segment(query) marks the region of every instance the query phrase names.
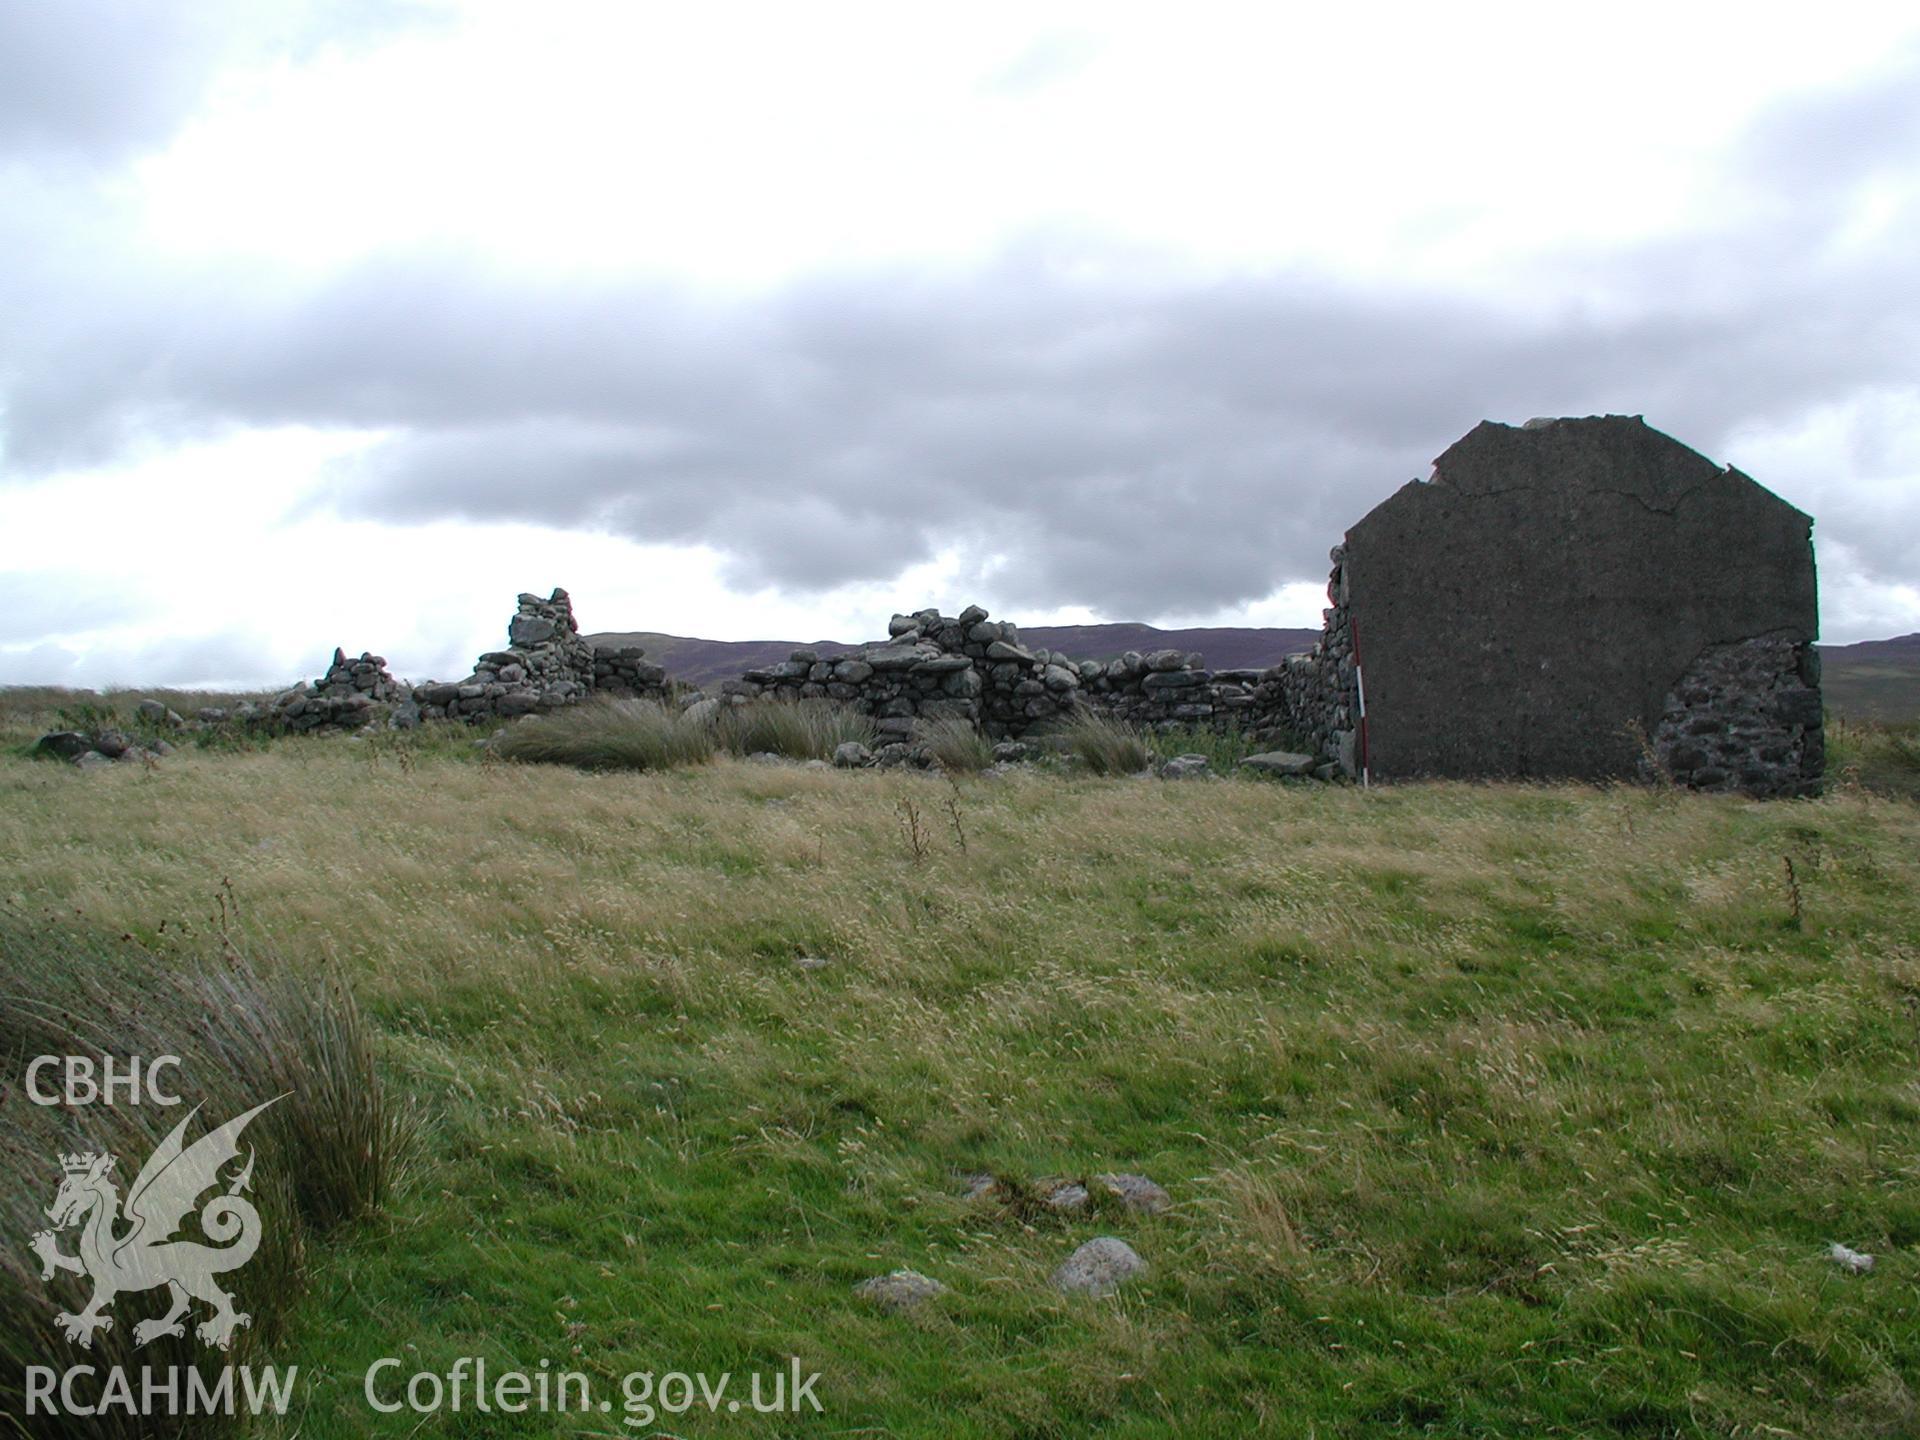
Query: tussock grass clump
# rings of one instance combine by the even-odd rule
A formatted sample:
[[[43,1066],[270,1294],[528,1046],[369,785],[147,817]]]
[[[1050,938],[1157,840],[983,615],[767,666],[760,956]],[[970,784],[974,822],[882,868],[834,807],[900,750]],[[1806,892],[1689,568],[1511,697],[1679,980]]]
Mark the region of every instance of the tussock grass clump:
[[[839,745],[848,741],[871,745],[874,735],[871,718],[834,701],[815,698],[794,701],[767,701],[729,708],[718,715],[713,731],[721,748],[740,756],[771,753],[790,759],[829,759]]]
[[[526,719],[512,726],[495,746],[496,754],[511,761],[566,765],[593,771],[646,771],[707,762],[715,752],[715,736],[706,726],[654,703],[628,699],[589,702],[550,714]]]
[[[993,742],[971,721],[956,717],[922,721],[915,732],[943,769],[951,773],[979,773],[993,764]]]
[[[349,989],[334,975],[313,980],[257,965],[228,939],[216,957],[151,949],[67,918],[37,919],[0,907],[0,1048],[15,1076],[37,1055],[113,1058],[178,1056],[166,1078],[179,1106],[119,1103],[46,1107],[17,1096],[0,1110],[0,1225],[24,1243],[0,1248],[0,1401],[12,1415],[23,1414],[26,1366],[198,1367],[208,1375],[221,1364],[251,1362],[282,1335],[312,1237],[384,1206],[414,1148],[413,1112],[388,1096],[374,1065],[372,1038]],[[249,1317],[224,1354],[199,1343],[192,1328],[209,1313],[197,1301],[185,1318],[186,1334],[136,1344],[135,1326],[166,1311],[166,1289],[122,1292],[107,1312],[113,1321],[85,1351],[70,1343],[57,1324],[58,1311],[80,1312],[93,1294],[92,1278],[59,1270],[49,1281],[24,1239],[49,1229],[48,1205],[63,1181],[62,1154],[109,1153],[122,1204],[142,1166],[169,1132],[186,1120],[185,1146],[241,1114],[272,1101],[241,1136],[242,1157],[229,1163],[188,1215],[228,1188],[251,1152],[257,1159],[238,1195],[257,1210],[258,1250],[224,1285]],[[127,1416],[116,1411],[93,1418],[36,1416],[37,1433],[153,1435],[205,1431],[207,1417]],[[60,1253],[75,1255],[81,1229],[54,1232]]]
[[[1096,775],[1133,775],[1152,765],[1155,749],[1136,727],[1083,708],[1048,731],[1062,743],[1067,754],[1077,759]]]

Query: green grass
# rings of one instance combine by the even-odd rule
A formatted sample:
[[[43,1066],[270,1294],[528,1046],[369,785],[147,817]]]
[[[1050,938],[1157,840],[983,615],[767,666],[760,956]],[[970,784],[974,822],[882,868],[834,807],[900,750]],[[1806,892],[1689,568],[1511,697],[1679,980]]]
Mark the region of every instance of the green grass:
[[[363,742],[293,737],[260,754],[198,755],[92,774],[0,759],[0,871],[21,901],[152,943],[161,920],[203,926],[222,876],[289,964],[345,965],[395,1087],[428,1118],[418,1177],[380,1222],[318,1247],[273,1358],[302,1367],[301,1436],[369,1434],[361,1375],[380,1355],[443,1371],[457,1355],[584,1369],[610,1395],[628,1370],[820,1370],[824,1417],[662,1421],[673,1433],[942,1435],[1898,1435],[1920,1424],[1911,1387],[1920,1371],[1920,807],[1858,788],[1791,804],[1582,786],[1281,787],[1238,780],[1201,787],[1043,771],[962,787],[905,771],[816,771],[735,763],[601,775],[422,751],[410,765],[371,761]],[[960,1176],[986,1170],[1024,1185],[1111,1170],[1143,1171],[1173,1193],[1165,1215],[1069,1214],[963,1197]],[[1153,1269],[1110,1301],[1058,1297],[1045,1278],[1077,1243],[1104,1232],[1128,1239]],[[890,1319],[854,1299],[855,1282],[905,1265],[951,1287],[926,1309]],[[612,1419],[440,1415],[421,1434],[615,1434]],[[1843,1275],[1824,1255],[1836,1239],[1879,1257],[1870,1276]],[[899,817],[912,800],[928,854],[915,856]],[[1792,859],[1802,904],[1794,924],[1784,860]]]
[[[1163,760],[1182,754],[1201,754],[1206,756],[1216,772],[1230,771],[1250,755],[1279,750],[1311,754],[1314,748],[1305,742],[1292,739],[1257,744],[1239,731],[1218,732],[1206,727],[1182,726],[1155,730],[1147,737],[1155,753]]]

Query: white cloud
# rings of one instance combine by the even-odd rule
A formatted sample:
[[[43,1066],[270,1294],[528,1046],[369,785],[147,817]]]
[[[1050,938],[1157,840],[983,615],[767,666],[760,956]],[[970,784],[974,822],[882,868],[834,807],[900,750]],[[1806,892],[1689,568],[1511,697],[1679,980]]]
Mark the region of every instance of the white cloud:
[[[37,600],[66,588],[71,606],[0,646],[0,677],[219,662],[208,636],[259,649],[262,679],[314,671],[334,643],[381,649],[403,670],[449,673],[495,640],[518,589],[569,586],[589,627],[854,639],[897,608],[980,599],[1018,618],[1315,624],[1325,546],[1479,417],[1626,409],[1747,470],[1817,516],[1829,640],[1917,628],[1920,404],[1904,377],[1920,338],[1909,236],[1920,217],[1920,24],[1902,7],[1834,3],[1806,18],[1711,6],[1617,5],[1604,18],[1530,5],[1461,7],[1027,6],[517,4],[218,7],[209,19],[123,26],[108,7],[77,3],[0,20],[0,173],[0,565]]]

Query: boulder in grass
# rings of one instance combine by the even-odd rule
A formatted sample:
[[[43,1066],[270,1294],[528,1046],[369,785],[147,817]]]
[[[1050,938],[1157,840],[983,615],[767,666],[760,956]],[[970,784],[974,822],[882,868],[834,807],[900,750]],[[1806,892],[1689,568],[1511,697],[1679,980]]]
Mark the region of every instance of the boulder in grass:
[[[40,737],[35,747],[35,754],[52,756],[59,759],[72,761],[94,749],[91,737],[81,732],[69,730],[51,732]]]
[[[947,1292],[947,1287],[940,1282],[910,1269],[902,1269],[861,1282],[854,1287],[854,1294],[890,1313],[897,1313],[911,1309]]]
[[[1129,1173],[1110,1173],[1096,1176],[1095,1181],[1119,1199],[1127,1210],[1145,1214],[1156,1214],[1167,1208],[1171,1202],[1171,1197],[1165,1189],[1144,1175]]]
[[[1123,1283],[1147,1271],[1146,1262],[1125,1242],[1116,1237],[1104,1236],[1089,1241],[1078,1248],[1052,1275],[1052,1285],[1063,1293],[1103,1297],[1115,1294]]]

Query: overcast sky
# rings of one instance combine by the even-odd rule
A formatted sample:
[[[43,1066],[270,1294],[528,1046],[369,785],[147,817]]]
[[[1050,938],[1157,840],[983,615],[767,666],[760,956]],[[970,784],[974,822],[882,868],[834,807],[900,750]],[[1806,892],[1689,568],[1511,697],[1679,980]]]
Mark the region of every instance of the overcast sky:
[[[1815,515],[1825,638],[1836,643],[1920,631],[1920,15],[1910,6],[1486,6],[642,4],[0,0],[0,682],[266,684],[319,673],[334,644],[381,651],[403,676],[457,678],[501,639],[517,591],[569,587],[583,626],[742,638],[872,638],[894,610],[980,603],[1013,620],[1318,625],[1329,545],[1481,418],[1632,412]]]

